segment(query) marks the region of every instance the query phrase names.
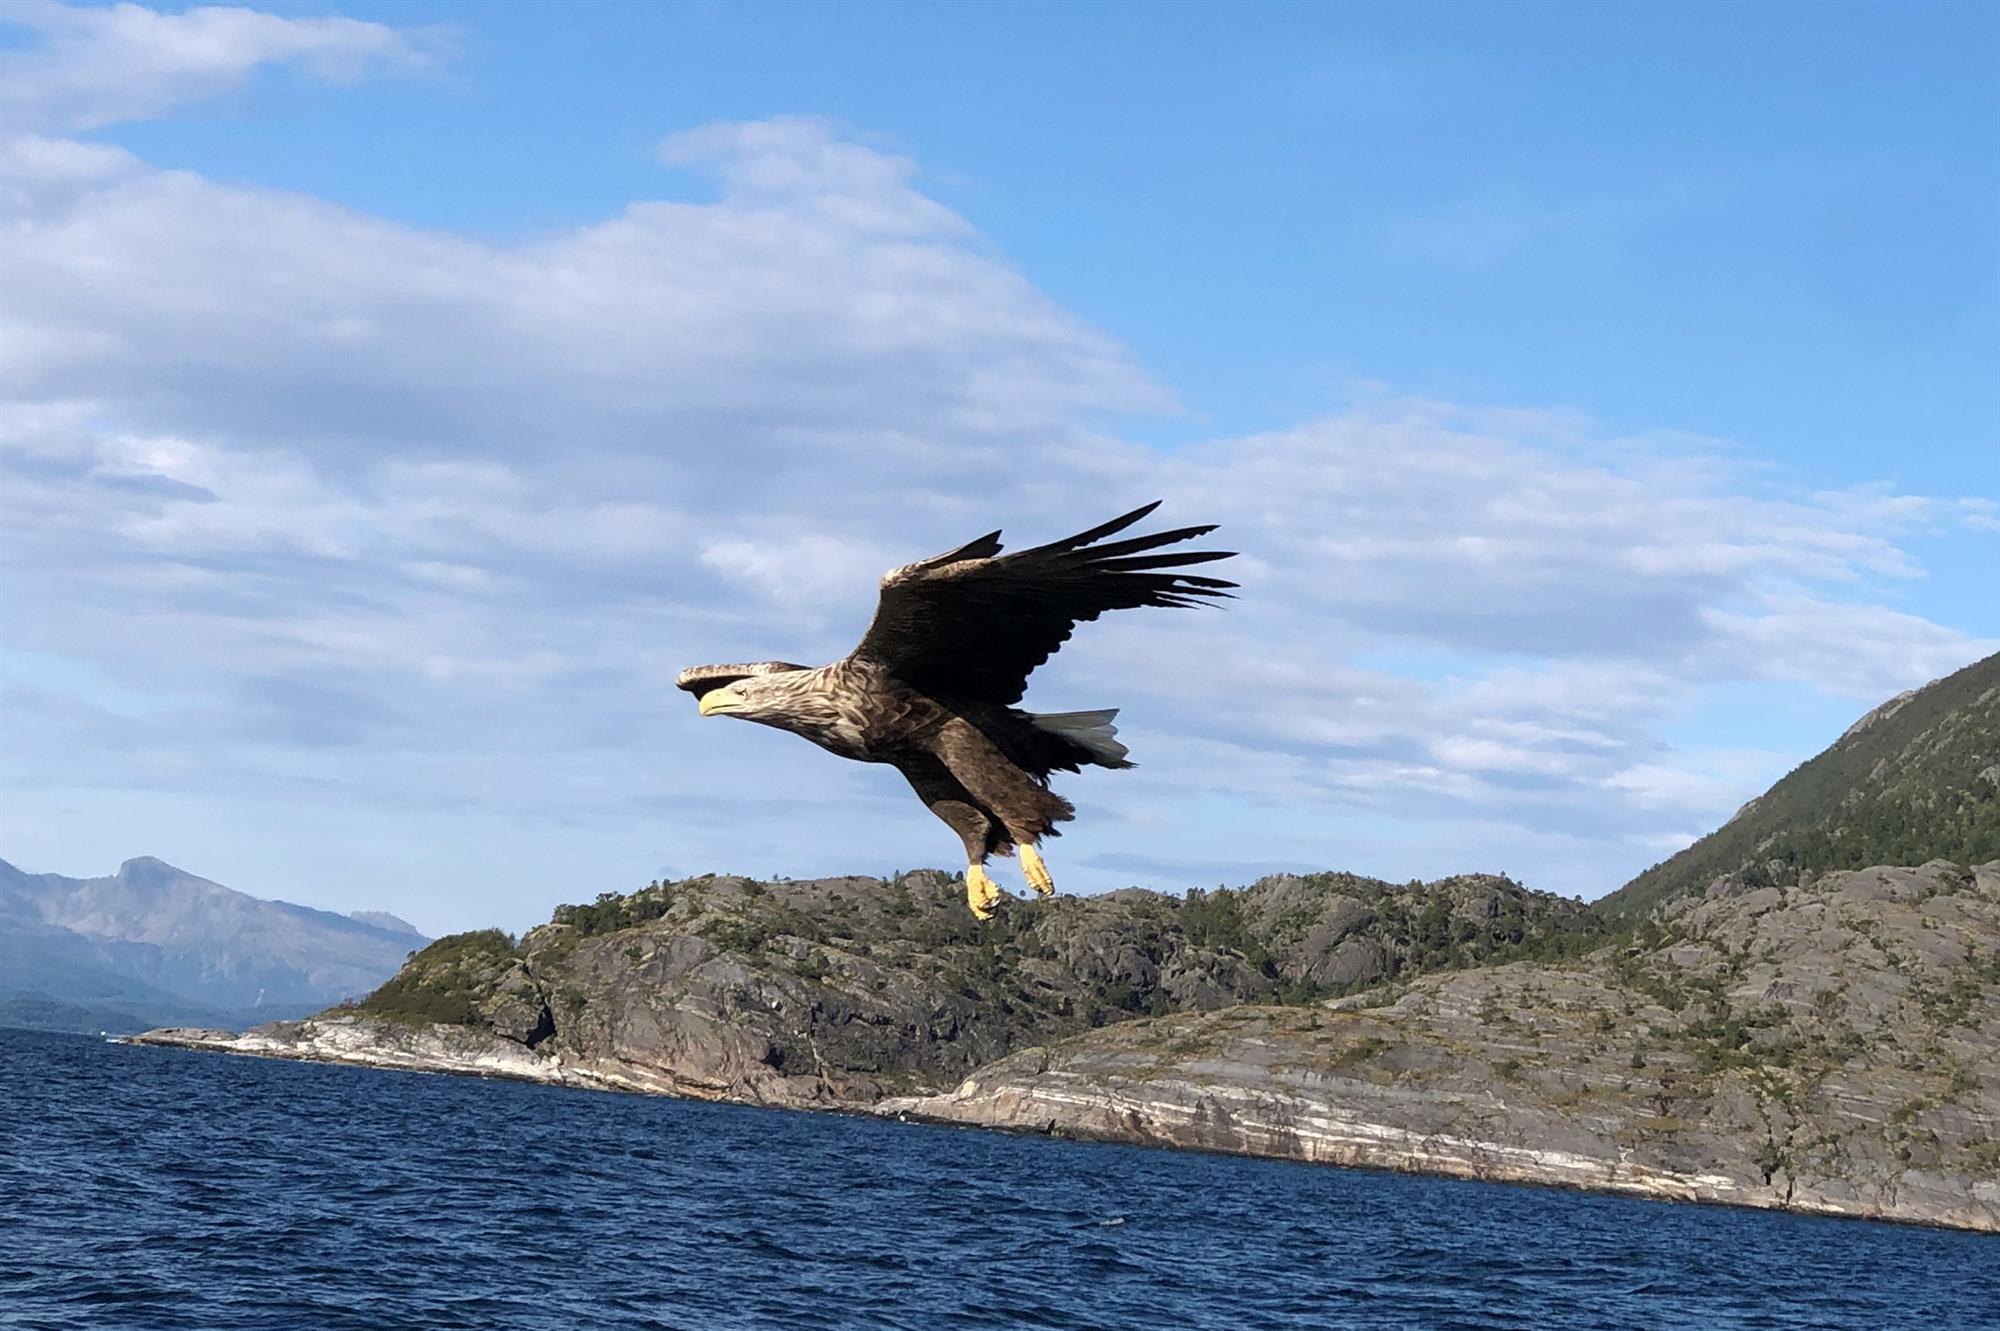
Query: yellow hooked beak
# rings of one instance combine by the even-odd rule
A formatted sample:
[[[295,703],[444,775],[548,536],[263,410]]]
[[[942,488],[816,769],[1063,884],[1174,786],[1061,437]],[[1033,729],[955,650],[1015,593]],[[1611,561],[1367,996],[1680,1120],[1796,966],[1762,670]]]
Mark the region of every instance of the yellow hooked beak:
[[[732,686],[724,686],[709,691],[701,695],[698,705],[700,714],[705,717],[740,709],[748,700]]]

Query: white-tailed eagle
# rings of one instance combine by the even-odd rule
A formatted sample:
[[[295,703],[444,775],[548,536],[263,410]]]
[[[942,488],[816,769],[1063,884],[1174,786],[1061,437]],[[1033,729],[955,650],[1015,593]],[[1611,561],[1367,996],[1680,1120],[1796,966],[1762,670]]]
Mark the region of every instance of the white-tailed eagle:
[[[881,579],[878,609],[862,641],[845,659],[815,668],[784,662],[699,666],[681,672],[676,686],[698,697],[700,714],[734,716],[791,731],[844,758],[895,765],[931,810],[962,837],[968,858],[967,901],[975,916],[989,919],[1001,893],[984,867],[989,856],[1020,853],[1026,881],[1041,896],[1055,888],[1036,846],[1075,814],[1072,804],[1048,788],[1052,771],[1132,767],[1111,723],[1118,709],[1038,715],[1018,709],[1030,674],[1067,642],[1075,625],[1114,610],[1152,606],[1185,607],[1228,595],[1236,583],[1178,571],[1182,567],[1228,558],[1234,551],[1154,552],[1214,530],[1212,524],[1106,541],[1154,511],[1157,501],[1105,524],[1050,544],[1004,556],[997,530],[946,553],[892,570]]]

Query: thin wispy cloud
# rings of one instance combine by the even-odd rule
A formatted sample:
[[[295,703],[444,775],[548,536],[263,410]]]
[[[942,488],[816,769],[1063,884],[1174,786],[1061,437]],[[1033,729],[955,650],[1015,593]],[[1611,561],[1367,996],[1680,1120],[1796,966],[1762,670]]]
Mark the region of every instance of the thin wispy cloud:
[[[101,6],[66,5],[51,0],[13,0],[0,11],[0,29],[23,29],[37,39],[24,48],[0,49],[0,129],[74,131],[151,117],[239,89],[258,68],[288,64],[323,82],[348,83],[379,73],[419,73],[433,69],[450,48],[450,34],[441,28],[407,30],[342,17],[286,18],[235,7],[201,6],[170,14],[127,2]]]
[[[1381,237],[1385,252],[1398,259],[1429,261],[1466,269],[1489,268],[1541,245],[1588,243],[1672,224],[1715,211],[1745,195],[1747,182],[1719,174],[1656,176],[1613,188],[1579,189],[1572,185],[1546,185],[1538,189],[1504,189],[1399,217],[1389,224]]]

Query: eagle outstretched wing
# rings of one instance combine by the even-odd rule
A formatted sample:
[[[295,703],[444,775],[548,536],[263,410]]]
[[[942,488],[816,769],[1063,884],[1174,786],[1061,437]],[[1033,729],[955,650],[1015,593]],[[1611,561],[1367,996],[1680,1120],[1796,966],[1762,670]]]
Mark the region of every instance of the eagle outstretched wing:
[[[1012,706],[1022,698],[1029,674],[1054,654],[1079,622],[1093,620],[1106,611],[1151,606],[1185,607],[1203,603],[1202,598],[1227,597],[1237,583],[1172,570],[1231,557],[1235,552],[1203,551],[1147,553],[1215,530],[1213,523],[1095,545],[1136,523],[1159,506],[1156,501],[1109,522],[1060,541],[1004,556],[997,530],[949,552],[893,570],[884,576],[875,618],[850,658],[879,664],[904,683],[938,698]]]

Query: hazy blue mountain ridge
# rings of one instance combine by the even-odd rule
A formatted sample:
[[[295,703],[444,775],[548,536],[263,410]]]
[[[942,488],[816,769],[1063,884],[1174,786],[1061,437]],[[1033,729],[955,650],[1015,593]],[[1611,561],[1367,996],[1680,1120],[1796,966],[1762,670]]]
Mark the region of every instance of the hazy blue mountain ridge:
[[[116,874],[90,878],[28,873],[0,859],[0,1021],[67,1029],[137,1029],[166,1020],[266,1020],[300,1015],[375,987],[427,940],[394,916],[361,919],[238,892],[148,856],[126,861]]]

